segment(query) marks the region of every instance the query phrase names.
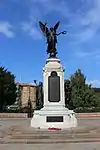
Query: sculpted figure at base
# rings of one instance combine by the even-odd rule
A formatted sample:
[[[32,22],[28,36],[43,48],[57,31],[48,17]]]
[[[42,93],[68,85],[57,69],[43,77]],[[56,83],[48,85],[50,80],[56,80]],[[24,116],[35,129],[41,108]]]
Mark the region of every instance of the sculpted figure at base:
[[[50,58],[51,57],[55,58],[57,53],[56,45],[57,41],[57,36],[59,36],[61,34],[66,34],[66,31],[60,32],[61,33],[56,33],[57,28],[58,29],[60,22],[60,21],[57,22],[54,27],[52,27],[49,29],[48,30],[47,23],[44,23],[44,24],[40,21],[39,20],[39,25],[44,35],[47,39],[47,45],[48,43],[47,50],[47,55],[48,53]]]

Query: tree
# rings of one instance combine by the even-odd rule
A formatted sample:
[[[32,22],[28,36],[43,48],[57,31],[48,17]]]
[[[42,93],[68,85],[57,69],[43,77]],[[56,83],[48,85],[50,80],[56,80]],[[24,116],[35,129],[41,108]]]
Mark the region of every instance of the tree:
[[[71,86],[70,84],[71,88],[72,86],[71,96],[71,100],[69,102],[69,106],[72,110],[73,109],[81,107],[94,107],[92,106],[96,107],[97,106],[97,102],[96,102],[94,93],[91,87],[91,85],[86,84],[86,78],[83,73],[82,73],[80,69],[78,69],[72,76],[71,74],[70,81]]]
[[[100,109],[100,88],[92,88],[93,92],[94,91],[96,99],[97,104]]]
[[[2,112],[4,107],[8,105],[12,105],[16,100],[16,91],[15,76],[13,74],[3,67],[0,67],[0,112]]]
[[[64,84],[65,94],[65,107],[68,107],[71,100],[72,87],[71,84],[70,80],[66,79],[68,80],[65,80]]]

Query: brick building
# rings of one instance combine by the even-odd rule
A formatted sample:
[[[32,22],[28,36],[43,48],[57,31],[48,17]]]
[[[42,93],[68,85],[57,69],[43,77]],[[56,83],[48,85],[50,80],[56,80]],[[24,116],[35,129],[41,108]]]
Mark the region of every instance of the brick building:
[[[20,109],[27,107],[28,103],[29,98],[30,99],[32,106],[33,110],[35,108],[36,104],[36,86],[32,84],[18,83],[17,84],[17,94],[18,92],[17,96],[17,100],[19,104]]]

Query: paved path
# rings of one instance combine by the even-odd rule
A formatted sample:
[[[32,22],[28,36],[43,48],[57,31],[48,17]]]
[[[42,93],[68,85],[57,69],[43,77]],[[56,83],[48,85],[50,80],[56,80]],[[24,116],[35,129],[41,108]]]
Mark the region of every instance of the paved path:
[[[0,119],[0,150],[13,150],[11,149],[18,150],[50,150],[48,149],[60,150],[100,150],[100,119],[98,118],[85,118],[87,119],[78,118],[78,127],[73,129],[68,130],[54,131],[43,130],[45,131],[38,130],[34,130],[36,129],[30,127],[30,119],[22,118],[24,119],[2,119],[4,118]]]
[[[17,144],[19,145],[14,144],[8,145],[9,144],[3,145],[5,144],[1,145],[0,146],[0,150],[100,150],[100,143],[82,143],[72,144],[69,143],[65,144],[41,144],[35,145],[29,144],[31,145],[27,144],[29,145],[25,144]]]

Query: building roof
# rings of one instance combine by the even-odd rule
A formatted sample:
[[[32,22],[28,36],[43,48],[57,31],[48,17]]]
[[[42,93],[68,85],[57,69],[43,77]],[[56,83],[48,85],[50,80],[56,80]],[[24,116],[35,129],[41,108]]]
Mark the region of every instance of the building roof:
[[[100,93],[100,88],[95,88],[97,87],[93,88],[94,91]]]
[[[20,83],[18,81],[16,84],[20,86],[27,87],[36,87],[36,85],[34,84]]]

